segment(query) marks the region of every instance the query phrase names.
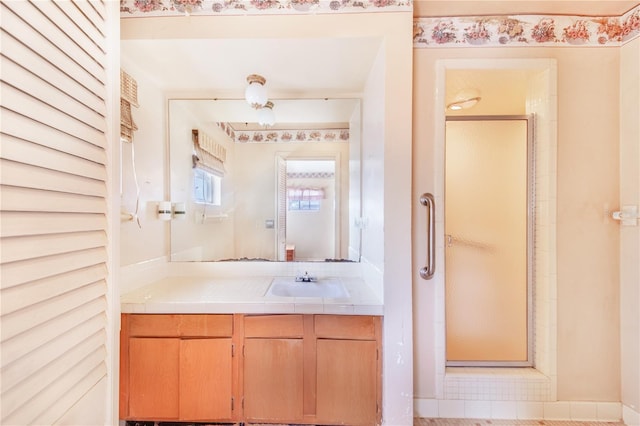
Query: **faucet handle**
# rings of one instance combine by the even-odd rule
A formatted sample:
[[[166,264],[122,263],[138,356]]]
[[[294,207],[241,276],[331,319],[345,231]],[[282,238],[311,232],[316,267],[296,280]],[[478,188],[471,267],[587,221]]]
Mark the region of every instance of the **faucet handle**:
[[[301,275],[297,276],[295,280],[299,282],[312,282],[317,281],[317,278],[309,275],[307,271],[305,271],[304,275]]]

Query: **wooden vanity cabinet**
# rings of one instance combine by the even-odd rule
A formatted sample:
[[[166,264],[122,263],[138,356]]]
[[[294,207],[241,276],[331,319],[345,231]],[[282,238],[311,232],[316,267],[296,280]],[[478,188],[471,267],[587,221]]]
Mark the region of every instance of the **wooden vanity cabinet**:
[[[303,416],[304,374],[303,366],[304,353],[304,340],[303,315],[257,315],[259,316],[244,316],[243,381],[243,416],[245,420],[253,422],[269,422],[286,420],[290,422],[299,422]]]
[[[372,425],[380,424],[381,418],[380,404],[381,400],[381,349],[380,345],[381,323],[379,317],[361,316],[316,315],[314,321],[316,344],[316,370],[317,374],[316,397],[316,422],[322,424]]]
[[[120,418],[135,420],[229,420],[233,418],[233,315],[176,315],[124,314],[122,318],[121,341],[120,408]]]
[[[120,418],[124,420],[146,420],[201,421],[369,426],[381,424],[381,317],[376,316],[291,314],[272,315],[176,315],[124,314],[122,318]]]
[[[380,338],[381,322],[379,317],[368,316],[316,315],[259,315],[245,316],[244,323],[244,419],[248,421],[306,424],[376,425],[380,423],[381,381]]]

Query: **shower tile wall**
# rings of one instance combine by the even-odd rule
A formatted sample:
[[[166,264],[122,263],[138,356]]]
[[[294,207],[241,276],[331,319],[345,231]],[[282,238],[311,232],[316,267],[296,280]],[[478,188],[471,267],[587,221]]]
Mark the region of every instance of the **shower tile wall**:
[[[550,392],[548,378],[536,371],[528,368],[516,369],[476,369],[456,368],[454,373],[451,369],[447,369],[445,385],[445,399],[479,400],[490,401],[548,401]],[[472,377],[468,377],[470,373],[474,373]]]

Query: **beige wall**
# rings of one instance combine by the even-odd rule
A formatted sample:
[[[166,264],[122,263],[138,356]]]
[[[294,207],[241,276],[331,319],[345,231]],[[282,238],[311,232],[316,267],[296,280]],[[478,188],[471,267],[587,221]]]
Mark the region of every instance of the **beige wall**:
[[[621,323],[621,351],[622,403],[635,411],[635,423],[631,423],[630,418],[627,424],[640,424],[640,261],[640,226],[631,227],[623,226],[620,230],[621,243],[620,247],[621,295],[620,319]],[[620,91],[620,205],[629,204],[640,205],[640,37],[621,48]]]
[[[138,215],[140,226],[134,221],[121,222],[120,247],[120,265],[125,266],[148,260],[166,256],[169,250],[169,223],[157,219],[157,202],[168,198],[164,165],[167,160],[165,149],[166,117],[164,95],[158,86],[154,84],[153,79],[140,71],[132,64],[130,58],[122,57],[122,68],[138,82],[138,101],[140,106],[132,109],[133,118],[139,129],[134,133],[133,144],[121,143],[122,153],[121,161],[122,187],[121,203],[123,209],[130,213],[134,213],[136,206],[136,189],[133,172],[132,153],[133,149],[136,176],[139,189],[139,202]]]
[[[434,134],[435,64],[438,59],[476,58],[553,58],[557,59],[558,77],[557,280],[557,348],[558,400],[618,401],[620,397],[618,319],[618,226],[605,216],[605,209],[617,205],[618,179],[618,84],[619,50],[615,48],[603,49],[492,48],[474,49],[414,49],[414,105],[413,184],[414,198],[434,188]],[[416,348],[415,376],[421,378],[435,365],[434,343],[437,336],[427,324],[435,318],[434,289],[424,282],[417,282],[415,286],[416,332],[425,343]],[[416,385],[416,397],[435,397],[435,377],[432,382],[421,382]],[[419,266],[423,261],[424,239],[416,234],[413,243],[413,263]],[[420,215],[414,214],[413,227],[419,229]]]

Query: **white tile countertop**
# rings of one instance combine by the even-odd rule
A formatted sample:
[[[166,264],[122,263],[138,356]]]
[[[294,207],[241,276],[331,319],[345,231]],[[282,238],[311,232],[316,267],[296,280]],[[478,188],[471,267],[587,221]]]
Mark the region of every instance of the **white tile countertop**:
[[[383,315],[383,304],[361,277],[338,277],[350,294],[348,298],[286,297],[266,295],[274,277],[268,276],[231,277],[175,276],[168,276],[125,294],[121,296],[121,313],[237,313],[241,314],[262,313],[283,313],[369,315]]]

